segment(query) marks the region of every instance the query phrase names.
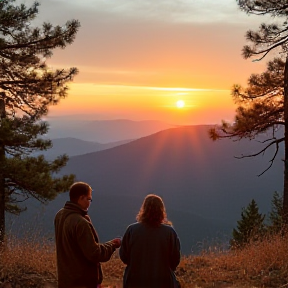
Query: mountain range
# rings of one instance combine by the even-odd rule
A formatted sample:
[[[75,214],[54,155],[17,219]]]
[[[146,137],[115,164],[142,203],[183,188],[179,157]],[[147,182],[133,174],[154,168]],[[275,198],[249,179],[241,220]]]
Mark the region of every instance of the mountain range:
[[[222,239],[231,237],[232,229],[236,227],[241,214],[242,208],[247,206],[251,200],[255,199],[262,213],[267,213],[270,208],[273,191],[282,191],[283,181],[282,147],[272,167],[260,177],[256,176],[268,166],[273,154],[273,149],[261,156],[254,158],[237,159],[234,157],[258,151],[262,146],[261,142],[244,139],[236,142],[229,139],[224,139],[214,142],[208,138],[208,131],[211,126],[201,125],[197,126],[185,126],[167,129],[109,149],[71,157],[66,167],[61,170],[61,174],[74,173],[78,181],[86,181],[93,187],[93,202],[89,210],[89,214],[100,235],[102,241],[108,240],[118,235],[122,235],[129,224],[133,222],[145,196],[151,192],[160,195],[165,203],[168,216],[179,235],[183,253],[187,254],[197,251],[197,247]],[[53,231],[53,219],[55,214],[69,198],[66,192],[45,206],[45,211],[40,218],[46,230]],[[22,219],[26,219],[30,215],[39,211],[39,204],[32,201],[27,212],[23,213]]]
[[[109,143],[132,139],[137,139],[141,137],[150,135],[161,130],[163,130],[177,126],[165,122],[152,120],[134,121],[126,119],[104,120],[93,120],[87,119],[81,120],[74,116],[69,117],[57,117],[46,119],[50,127],[49,131],[47,135],[49,139],[62,138],[73,138],[80,139],[84,141],[89,141],[101,143]]]
[[[70,137],[65,138],[60,138],[52,139],[52,143],[53,147],[45,151],[34,153],[35,156],[43,154],[47,160],[54,160],[57,156],[65,154],[69,156],[69,157],[103,150],[118,146],[129,142],[133,140],[124,140],[115,142],[107,143],[99,143],[90,141],[86,141]]]

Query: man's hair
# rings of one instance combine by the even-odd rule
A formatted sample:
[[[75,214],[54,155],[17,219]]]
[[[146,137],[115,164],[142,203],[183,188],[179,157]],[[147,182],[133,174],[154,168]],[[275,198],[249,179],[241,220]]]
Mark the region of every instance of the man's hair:
[[[145,198],[138,214],[136,218],[138,222],[140,222],[148,224],[157,226],[161,224],[162,223],[170,225],[172,224],[171,222],[167,220],[167,216],[164,204],[162,198],[154,194],[150,194],[145,197]]]
[[[86,195],[90,192],[88,191],[92,191],[92,188],[87,183],[83,182],[74,182],[76,183],[72,184],[69,190],[69,195],[71,203],[72,202],[77,202],[80,197],[81,196]]]

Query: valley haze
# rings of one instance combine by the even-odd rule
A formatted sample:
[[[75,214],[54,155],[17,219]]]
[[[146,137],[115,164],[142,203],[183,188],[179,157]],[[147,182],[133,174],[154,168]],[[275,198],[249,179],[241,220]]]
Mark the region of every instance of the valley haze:
[[[210,125],[178,126],[163,123],[159,126],[154,126],[154,132],[148,135],[144,134],[153,126],[153,121],[139,122],[127,120],[111,121],[86,122],[86,125],[73,126],[75,136],[80,132],[84,134],[83,127],[87,127],[87,132],[94,128],[93,137],[100,139],[102,135],[95,133],[102,130],[98,126],[107,127],[107,123],[111,126],[115,125],[112,134],[117,130],[119,136],[123,130],[133,138],[125,139],[118,136],[119,146],[116,142],[110,147],[104,145],[104,150],[88,151],[82,155],[71,156],[67,165],[61,170],[61,174],[76,174],[76,180],[88,182],[94,190],[93,202],[89,209],[89,213],[102,241],[108,240],[118,235],[123,235],[127,226],[133,222],[145,196],[151,192],[160,195],[165,202],[168,216],[179,235],[183,254],[196,253],[207,244],[215,243],[220,239],[227,243],[241,215],[242,208],[247,206],[251,200],[255,199],[259,206],[261,213],[266,213],[270,210],[272,196],[274,191],[282,192],[283,169],[281,157],[283,152],[283,146],[274,164],[263,176],[257,177],[269,164],[273,151],[269,151],[264,155],[256,158],[236,159],[235,156],[254,152],[261,148],[261,143],[244,139],[236,142],[229,139],[224,139],[214,142],[209,139],[208,132]],[[55,214],[64,204],[68,197],[68,193],[63,193],[44,207],[32,200],[26,202],[28,209],[15,222],[13,216],[8,220],[11,230],[17,230],[22,225],[27,225],[27,218],[39,217],[45,231],[53,233],[53,221]],[[69,143],[79,146],[79,151],[84,152],[87,147],[87,139],[64,139],[57,139],[64,144],[61,149],[52,152],[61,154],[66,148],[69,153]],[[105,130],[105,138],[111,140],[113,135],[109,135],[109,130]],[[142,131],[143,135],[134,137],[132,131]],[[48,149],[46,157],[50,158]]]

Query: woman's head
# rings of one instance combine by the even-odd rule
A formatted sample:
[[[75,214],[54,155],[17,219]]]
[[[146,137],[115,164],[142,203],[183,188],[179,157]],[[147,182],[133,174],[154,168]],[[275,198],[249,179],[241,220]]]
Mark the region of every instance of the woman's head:
[[[150,194],[145,197],[145,198],[138,214],[136,218],[138,222],[146,223],[152,225],[160,225],[161,223],[170,224],[172,223],[167,220],[167,216],[164,203],[161,197],[158,196],[154,194]]]

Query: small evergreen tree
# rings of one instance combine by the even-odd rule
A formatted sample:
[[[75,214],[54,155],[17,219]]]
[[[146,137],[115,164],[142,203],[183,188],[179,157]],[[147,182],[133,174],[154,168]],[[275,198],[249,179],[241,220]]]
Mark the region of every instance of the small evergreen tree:
[[[273,197],[271,203],[272,204],[271,211],[269,214],[269,223],[267,228],[268,228],[269,233],[277,233],[281,232],[284,227],[283,212],[283,196],[281,196],[276,190],[273,195]]]
[[[256,201],[253,198],[247,207],[242,209],[241,216],[241,220],[237,221],[237,228],[233,230],[233,237],[230,242],[232,248],[240,248],[251,241],[255,241],[261,239],[265,232],[264,223],[265,215],[260,214]]]

